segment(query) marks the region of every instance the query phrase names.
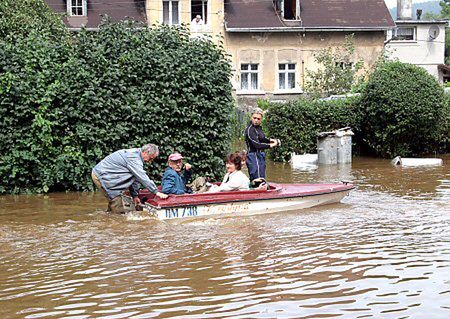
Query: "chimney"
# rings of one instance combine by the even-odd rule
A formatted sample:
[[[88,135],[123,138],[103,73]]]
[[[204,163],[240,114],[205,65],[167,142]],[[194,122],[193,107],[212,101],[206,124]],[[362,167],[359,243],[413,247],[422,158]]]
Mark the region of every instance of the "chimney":
[[[397,20],[412,20],[413,11],[412,10],[412,0],[397,0]]]

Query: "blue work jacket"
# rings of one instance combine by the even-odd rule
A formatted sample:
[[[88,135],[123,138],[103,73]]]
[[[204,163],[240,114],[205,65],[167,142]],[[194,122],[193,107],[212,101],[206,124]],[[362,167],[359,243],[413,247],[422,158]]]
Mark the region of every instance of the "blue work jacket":
[[[186,170],[182,173],[177,173],[172,167],[168,167],[165,172],[163,177],[162,184],[162,193],[167,194],[172,194],[181,195],[186,193],[186,185],[190,179],[192,174],[191,170]]]

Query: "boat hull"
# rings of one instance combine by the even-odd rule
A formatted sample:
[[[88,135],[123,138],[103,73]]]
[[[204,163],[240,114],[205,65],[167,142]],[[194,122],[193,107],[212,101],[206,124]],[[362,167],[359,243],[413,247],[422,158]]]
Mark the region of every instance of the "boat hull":
[[[185,218],[206,217],[247,216],[303,209],[321,205],[336,203],[349,194],[350,190],[340,191],[314,195],[279,198],[239,201],[224,203],[198,204],[194,205],[188,205],[181,207],[158,207],[148,204],[144,204],[144,210],[154,217],[163,220]]]

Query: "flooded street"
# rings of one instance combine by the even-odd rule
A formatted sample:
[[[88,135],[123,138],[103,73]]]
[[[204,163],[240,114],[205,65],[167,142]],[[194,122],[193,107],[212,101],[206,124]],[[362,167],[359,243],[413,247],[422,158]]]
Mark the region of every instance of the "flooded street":
[[[139,215],[127,216],[113,216],[100,211],[106,206],[100,194],[78,193],[64,193],[45,196],[0,196],[0,318],[268,318],[450,318],[450,155],[445,155],[444,166],[424,168],[404,168],[392,166],[387,159],[356,158],[352,165],[323,167],[310,171],[294,171],[289,164],[270,163],[268,167],[269,180],[280,182],[312,183],[352,180],[357,187],[342,203],[293,212],[238,218],[208,219],[162,222],[146,219]]]

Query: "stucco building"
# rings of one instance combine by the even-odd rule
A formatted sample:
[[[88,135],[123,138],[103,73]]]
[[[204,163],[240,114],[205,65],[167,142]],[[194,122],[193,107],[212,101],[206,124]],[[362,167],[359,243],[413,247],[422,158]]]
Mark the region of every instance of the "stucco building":
[[[97,30],[102,20],[102,15],[106,15],[113,21],[119,21],[127,17],[143,22],[147,22],[146,11],[146,3],[141,0],[136,1],[132,0],[127,1],[121,0],[46,0],[46,3],[55,11],[63,14],[64,20],[69,29],[73,30],[77,30],[83,27],[87,28],[89,30]]]
[[[355,48],[354,63],[361,59],[367,67],[373,65],[380,55],[384,47],[385,32],[395,26],[383,0],[351,0],[345,1],[323,0],[281,0],[276,2],[255,0],[256,1],[231,1],[225,4],[225,38],[226,47],[232,57],[233,66],[236,71],[233,80],[238,100],[242,103],[251,104],[254,99],[267,97],[283,100],[296,97],[302,90],[307,70],[317,70],[313,55],[320,49],[342,45],[348,34],[354,34]]]
[[[414,18],[413,13],[411,0],[398,0],[397,13],[396,28],[387,31],[386,51],[389,58],[406,63],[414,64],[423,68],[436,77],[442,83],[446,78],[446,74],[448,71],[448,67],[444,65],[445,61],[445,30],[448,25],[448,20],[421,20],[421,10],[417,10]]]
[[[189,0],[146,0],[143,8],[142,1],[127,1],[115,0],[103,5],[103,12],[116,18],[121,11],[123,17],[129,16],[142,20],[151,25],[160,23],[173,24],[185,23],[191,25],[192,36],[212,35],[216,42],[222,37],[225,48],[231,56],[234,72],[232,81],[239,104],[254,104],[257,99],[262,98],[287,99],[296,97],[303,92],[306,71],[316,69],[314,54],[320,49],[341,45],[347,35],[354,34],[356,51],[354,61],[363,60],[366,67],[374,64],[384,47],[387,31],[393,29],[395,25],[383,0]],[[85,21],[87,27],[94,28],[101,10],[97,6],[103,2],[85,0],[61,1],[61,5],[55,9],[68,12],[67,22],[70,27],[80,27],[80,21]],[[194,23],[195,16],[200,16],[202,22]]]

